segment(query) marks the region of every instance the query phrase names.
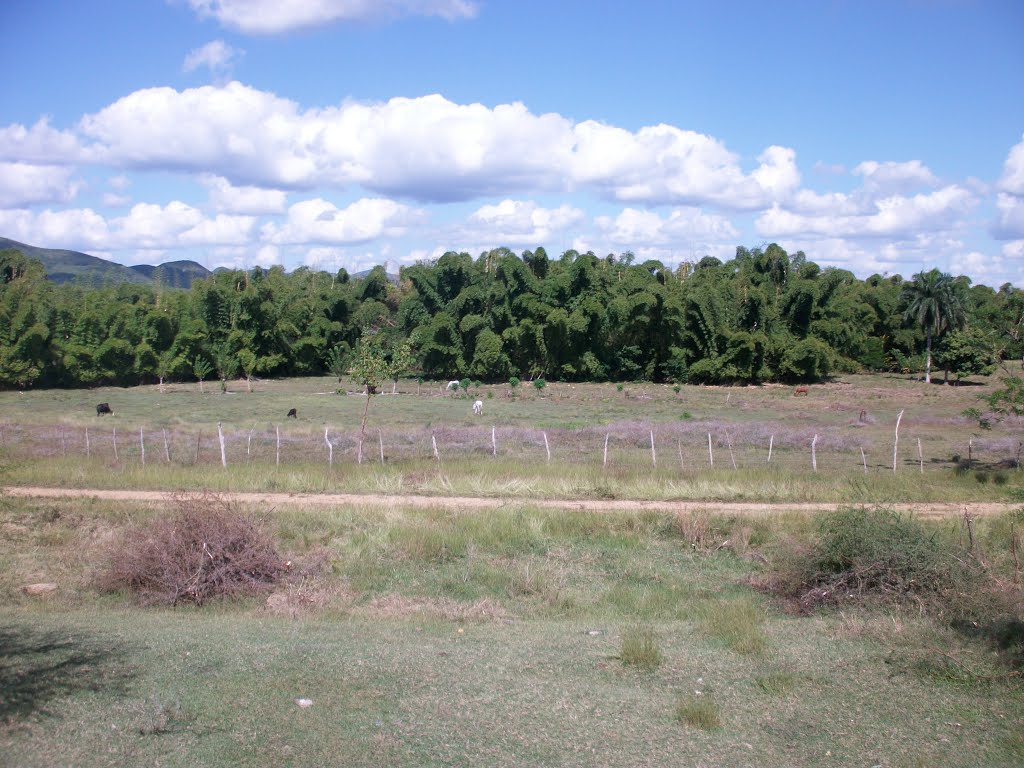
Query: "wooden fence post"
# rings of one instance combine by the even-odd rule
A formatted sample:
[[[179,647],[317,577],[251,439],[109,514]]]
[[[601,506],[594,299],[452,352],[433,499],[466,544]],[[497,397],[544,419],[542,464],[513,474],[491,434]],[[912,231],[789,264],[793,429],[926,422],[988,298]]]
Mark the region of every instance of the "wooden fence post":
[[[328,435],[329,427],[325,426],[324,439],[327,445],[329,453],[329,466],[333,466],[333,446],[330,441]]]
[[[898,436],[900,423],[905,410],[901,410],[898,416],[895,429],[893,456],[893,472],[897,472],[897,458]]]
[[[811,447],[812,467],[814,472],[818,471],[817,470],[816,459],[816,443],[818,439],[818,435],[816,433],[813,438]]]
[[[222,465],[225,469],[227,466],[225,442],[220,421],[218,421],[217,425]]]
[[[711,434],[712,433],[708,432],[708,447],[709,461],[709,465],[713,467],[713,460],[712,439]]]

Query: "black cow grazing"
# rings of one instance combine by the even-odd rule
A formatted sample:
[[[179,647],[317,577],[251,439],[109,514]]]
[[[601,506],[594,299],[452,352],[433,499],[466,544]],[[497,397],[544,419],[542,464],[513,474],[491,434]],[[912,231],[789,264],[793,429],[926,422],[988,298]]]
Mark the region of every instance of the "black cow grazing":
[[[96,406],[96,411],[98,417],[104,414],[112,414],[112,410],[108,403],[101,403]]]
[[[287,416],[289,418],[296,418],[297,420],[297,409],[293,408],[288,411]]]

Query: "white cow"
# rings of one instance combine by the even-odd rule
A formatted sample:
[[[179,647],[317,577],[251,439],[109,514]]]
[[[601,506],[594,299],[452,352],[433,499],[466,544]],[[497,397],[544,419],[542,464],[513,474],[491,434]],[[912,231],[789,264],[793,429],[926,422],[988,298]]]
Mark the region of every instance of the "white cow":
[[[476,415],[482,415],[483,407],[483,402],[480,400],[476,400],[473,405],[473,413]]]
[[[461,385],[459,380],[453,380],[448,383],[446,387],[446,391],[457,391]]]

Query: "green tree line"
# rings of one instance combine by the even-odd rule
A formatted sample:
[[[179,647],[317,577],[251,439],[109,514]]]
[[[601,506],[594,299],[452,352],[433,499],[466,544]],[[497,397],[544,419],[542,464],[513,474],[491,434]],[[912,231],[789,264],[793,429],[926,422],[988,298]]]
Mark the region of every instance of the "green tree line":
[[[512,377],[570,381],[640,380],[727,384],[818,381],[833,373],[863,370],[943,371],[956,377],[987,371],[999,360],[1024,361],[1024,292],[1008,284],[995,289],[931,269],[912,277],[873,275],[862,281],[846,270],[819,267],[801,252],[790,254],[774,243],[763,248],[739,248],[729,262],[710,257],[672,269],[655,260],[637,263],[632,252],[602,256],[570,250],[553,259],[542,248],[517,254],[502,247],[477,256],[449,251],[436,260],[402,268],[396,285],[379,266],[362,278],[301,268],[287,274],[283,269],[222,270],[186,289],[122,284],[97,288],[47,282],[42,265],[13,250],[0,252],[0,387],[79,387],[219,379],[347,374],[367,344],[389,359],[393,349],[411,362],[411,371],[427,378],[505,381]]]

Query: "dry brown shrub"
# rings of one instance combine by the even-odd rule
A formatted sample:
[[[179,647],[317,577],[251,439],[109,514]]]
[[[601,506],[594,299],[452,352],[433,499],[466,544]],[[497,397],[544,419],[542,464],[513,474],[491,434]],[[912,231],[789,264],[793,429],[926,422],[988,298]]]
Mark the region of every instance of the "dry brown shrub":
[[[272,588],[288,570],[288,565],[278,554],[271,537],[256,518],[242,510],[238,505],[217,494],[205,493],[172,496],[173,512],[167,517],[128,528],[109,548],[98,586],[105,591],[129,590],[137,595],[144,604],[174,604],[189,602],[201,605],[212,598],[240,596]]]

